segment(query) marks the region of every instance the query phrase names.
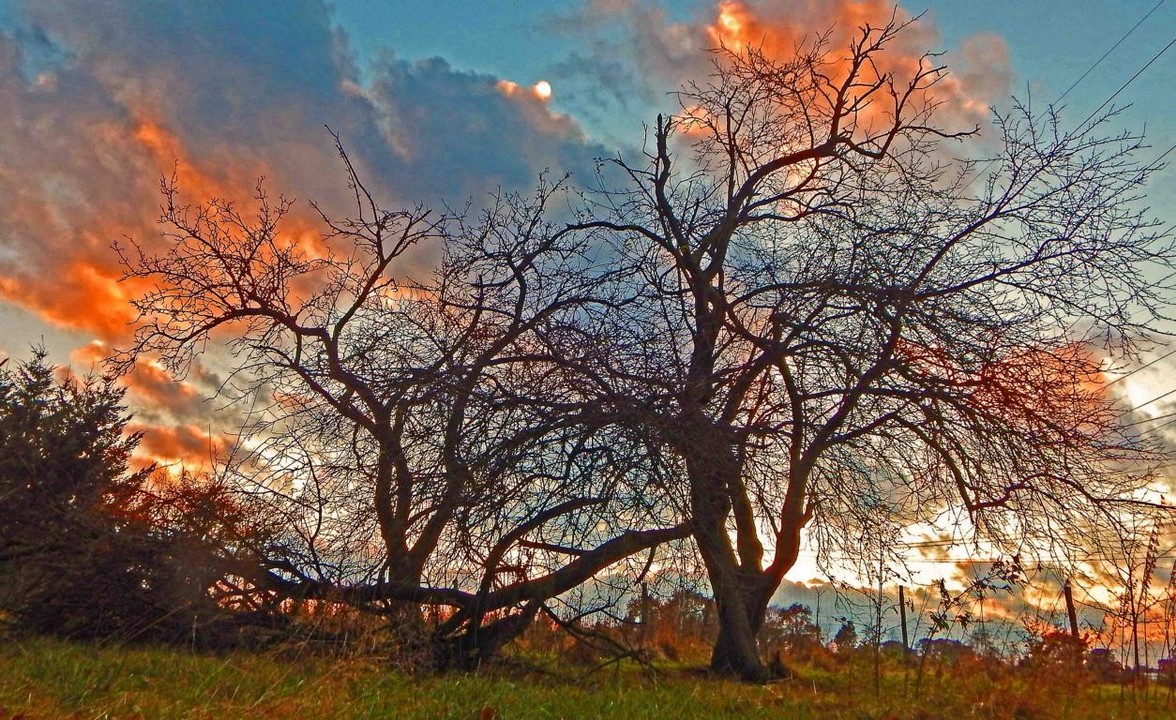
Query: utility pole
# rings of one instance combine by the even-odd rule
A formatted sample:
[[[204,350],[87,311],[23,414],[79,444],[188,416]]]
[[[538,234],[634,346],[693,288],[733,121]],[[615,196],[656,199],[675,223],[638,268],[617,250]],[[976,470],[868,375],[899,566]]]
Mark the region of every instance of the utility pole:
[[[1077,641],[1079,638],[1079,631],[1075,604],[1073,598],[1072,587],[1068,578],[1063,587],[1063,591],[1068,615],[1071,637]]]
[[[905,586],[899,585],[899,606],[901,633],[904,650],[904,654],[908,653],[910,649],[908,634],[906,614]]]
[[[643,580],[641,583],[641,600],[639,622],[639,647],[643,650],[648,649],[650,631],[649,627],[650,617],[650,598],[647,583]]]

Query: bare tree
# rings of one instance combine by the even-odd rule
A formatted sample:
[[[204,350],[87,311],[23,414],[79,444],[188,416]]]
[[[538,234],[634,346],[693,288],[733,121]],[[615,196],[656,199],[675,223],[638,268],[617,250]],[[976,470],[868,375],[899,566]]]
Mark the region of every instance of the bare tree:
[[[641,439],[615,433],[563,369],[570,360],[584,365],[599,346],[585,318],[602,311],[602,274],[587,251],[593,239],[559,231],[545,216],[549,204],[564,194],[563,183],[542,183],[533,196],[501,195],[470,221],[463,215],[438,216],[422,207],[393,213],[380,207],[340,149],[356,205],[356,216],[339,222],[324,215],[326,255],[309,253],[280,230],[291,201],[271,201],[259,186],[254,218],[224,199],[194,208],[181,204],[174,181],[165,181],[163,221],[169,228],[167,252],[150,255],[137,246],[121,249],[128,277],[149,280],[153,288],[135,301],[143,320],[125,362],[151,355],[181,374],[211,339],[224,341],[238,364],[235,382],[259,407],[249,431],[251,453],[235,465],[240,484],[282,521],[282,540],[267,547],[251,581],[266,593],[347,603],[389,618],[403,641],[429,650],[438,666],[474,667],[529,624],[544,603],[636,553],[688,535],[688,528],[663,505],[638,502],[637,493],[659,470],[642,461]],[[406,281],[398,264],[413,244],[441,243],[445,255],[434,275],[422,282]],[[427,627],[421,608],[440,606],[435,627]]]
[[[797,559],[806,526],[823,552],[854,550],[860,537],[895,538],[913,523],[957,522],[1007,552],[1056,554],[1143,508],[1152,448],[1130,429],[1100,379],[1108,364],[1131,356],[1155,319],[1174,257],[1169,238],[1137,205],[1153,165],[1139,161],[1140,137],[1100,135],[1105,118],[1068,132],[1051,108],[1041,115],[1025,105],[995,119],[1000,151],[987,163],[951,159],[949,149],[973,136],[936,126],[936,92],[944,71],[927,55],[904,78],[883,70],[887,47],[905,26],[895,20],[882,28],[865,27],[840,58],[820,38],[782,62],[751,48],[717,51],[714,77],[679,94],[681,114],[658,118],[643,162],[615,161],[627,181],[591,194],[568,225],[551,218],[563,184],[541,184],[535,196],[502,195],[477,219],[381,209],[344,158],[357,206],[356,218],[332,222],[326,257],[309,256],[277,231],[289,203],[259,197],[255,220],[225,201],[187,210],[167,184],[164,220],[176,230],[166,255],[124,252],[129,275],[156,283],[137,303],[145,319],[130,357],[154,353],[179,372],[220,328],[236,328],[228,340],[249,388],[267,398],[257,454],[258,492],[288,516],[289,538],[259,582],[289,595],[342,599],[420,629],[422,602],[449,608],[429,638],[444,663],[474,664],[527,623],[546,601],[626,558],[690,534],[708,574],[721,626],[712,656],[713,669],[755,680],[767,676],[755,642],[772,596]],[[427,283],[397,279],[398,260],[410,246],[427,241],[444,245],[446,258]]]
[[[717,51],[712,81],[681,92],[679,115],[658,118],[643,163],[616,160],[630,182],[596,194],[595,217],[576,226],[584,232],[608,231],[633,300],[610,314],[615,348],[589,373],[618,421],[640,426],[681,471],[663,494],[682,503],[717,602],[722,627],[712,657],[713,669],[756,680],[766,675],[755,644],[769,601],[800,553],[803,528],[809,527],[822,550],[852,549],[865,530],[896,537],[913,522],[959,522],[1010,552],[1058,552],[1132,507],[1147,479],[1148,445],[1119,423],[1120,411],[1099,380],[1109,361],[1130,356],[1155,317],[1174,258],[1167,233],[1138,208],[1142,184],[1155,167],[1136,159],[1144,147],[1138,136],[1101,137],[1101,120],[1067,131],[1051,108],[1041,115],[1024,105],[994,119],[1001,147],[990,163],[950,159],[950,148],[972,136],[936,126],[936,90],[945,73],[928,55],[904,78],[878,69],[902,23],[864,28],[842,57],[819,40],[783,62],[752,49]]]

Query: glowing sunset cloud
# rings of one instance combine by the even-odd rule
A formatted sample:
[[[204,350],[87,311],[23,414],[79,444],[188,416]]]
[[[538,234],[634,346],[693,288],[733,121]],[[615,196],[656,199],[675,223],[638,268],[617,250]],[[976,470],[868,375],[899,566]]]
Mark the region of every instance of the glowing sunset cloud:
[[[890,3],[873,0],[847,0],[794,2],[755,7],[738,0],[724,0],[717,5],[714,18],[703,30],[710,46],[738,53],[753,50],[764,53],[767,58],[780,61],[792,58],[796,53],[823,41],[823,61],[835,82],[848,71],[847,46],[860,37],[863,27],[881,28],[891,21],[911,22],[911,16]],[[988,121],[989,106],[1007,96],[1010,74],[1008,52],[1002,39],[992,35],[980,35],[966,39],[956,61],[949,68],[949,74],[923,93],[922,102],[938,106],[937,116],[948,128],[963,129]],[[873,72],[880,76],[892,74],[900,84],[919,71],[921,66],[937,60],[923,55],[939,45],[938,32],[929,20],[918,20],[906,27],[887,51],[876,56],[877,63],[863,73],[863,79],[869,81]],[[885,105],[881,102],[872,112],[885,113]]]
[[[718,47],[725,47],[735,51],[742,50],[748,40],[753,39],[748,37],[748,32],[752,24],[750,15],[746,8],[741,4],[732,0],[726,0],[719,4],[717,18],[714,25],[706,29],[713,43]]]
[[[156,425],[132,425],[127,428],[133,432],[142,432],[142,439],[135,455],[135,461],[140,466],[147,466],[154,463],[164,466],[178,466],[168,469],[175,475],[180,467],[193,471],[208,470],[214,462],[223,458],[232,438],[222,434],[210,433],[208,428],[195,425],[186,425],[163,427]]]
[[[136,410],[129,430],[143,433],[143,438],[133,457],[134,467],[143,468],[155,463],[165,467],[168,474],[177,475],[183,469],[195,471],[209,468],[214,458],[223,459],[236,440],[236,431],[242,421],[240,410],[217,405],[209,400],[223,380],[207,370],[203,363],[196,363],[185,380],[178,380],[157,362],[145,361],[139,363],[119,380],[127,389],[126,401]],[[107,343],[97,340],[75,350],[68,359],[78,373],[100,368],[112,349]]]
[[[161,174],[174,172],[178,185],[187,196],[202,200],[215,197],[234,199],[247,199],[252,193],[252,187],[257,178],[267,176],[267,170],[263,165],[255,164],[245,167],[226,166],[230,159],[225,159],[218,169],[222,177],[216,177],[197,162],[178,136],[164,127],[159,121],[140,116],[135,124],[134,137],[155,162]]]
[[[514,98],[524,98],[529,96],[542,101],[548,100],[552,95],[553,90],[551,84],[545,80],[541,80],[532,85],[526,90],[517,83],[509,80],[501,79],[494,84],[497,90],[507,97]]]
[[[58,327],[88,331],[106,340],[120,340],[128,337],[131,323],[135,315],[127,301],[130,288],[119,283],[120,274],[115,268],[80,259],[71,262],[67,261],[58,271],[56,278],[49,282],[42,278],[10,277],[0,276],[0,298],[34,310],[41,318]]]
[[[80,332],[116,347],[127,338],[133,314],[125,301],[139,289],[118,283],[122,270],[110,245],[130,239],[149,248],[159,242],[160,178],[174,175],[182,203],[196,205],[216,196],[250,209],[259,177],[274,200],[281,193],[297,199],[281,230],[310,257],[323,257],[322,227],[311,200],[339,219],[354,208],[326,124],[339,134],[369,181],[390,204],[474,198],[497,186],[515,188],[529,184],[544,167],[588,168],[602,150],[587,143],[573,120],[547,112],[540,88],[510,91],[513,84],[482,74],[455,71],[442,60],[413,62],[389,59],[371,64],[369,78],[360,78],[350,56],[339,47],[329,7],[311,0],[289,10],[277,28],[261,13],[240,13],[231,7],[191,6],[184,10],[184,30],[142,11],[138,3],[118,1],[69,9],[50,3],[16,3],[13,18],[38,30],[31,35],[0,27],[0,104],[12,116],[0,128],[0,195],[6,198],[0,218],[0,299],[28,311],[51,327]],[[196,36],[209,39],[198,63],[174,49]],[[426,253],[413,270],[425,270],[435,257]],[[448,121],[456,116],[466,123],[455,130]],[[36,337],[43,329],[31,328],[21,335]],[[283,43],[298,37],[296,52]]]

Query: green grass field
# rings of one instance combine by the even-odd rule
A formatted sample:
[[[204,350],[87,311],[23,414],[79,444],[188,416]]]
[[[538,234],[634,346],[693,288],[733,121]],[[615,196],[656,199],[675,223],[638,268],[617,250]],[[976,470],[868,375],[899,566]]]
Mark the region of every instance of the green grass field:
[[[696,718],[925,718],[1176,718],[1176,705],[1164,687],[1138,691],[1111,686],[1077,689],[1063,678],[1031,682],[976,673],[963,677],[946,673],[927,674],[920,694],[913,693],[913,673],[889,670],[881,693],[876,695],[867,669],[850,667],[828,671],[800,668],[796,678],[757,687],[710,679],[692,670],[670,669],[652,674],[635,666],[592,673],[496,671],[473,675],[409,676],[361,659],[336,660],[242,653],[211,656],[164,649],[97,647],[44,640],[9,640],[0,645],[0,720],[19,718],[458,718],[468,720],[523,718],[653,718],[673,720]]]

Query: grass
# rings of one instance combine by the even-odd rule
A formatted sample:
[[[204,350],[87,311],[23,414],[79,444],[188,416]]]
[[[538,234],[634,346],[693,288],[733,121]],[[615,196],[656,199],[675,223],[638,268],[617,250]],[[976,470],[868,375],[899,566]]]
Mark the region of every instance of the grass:
[[[874,695],[869,673],[860,667],[835,670],[802,669],[793,680],[758,687],[711,679],[689,670],[668,670],[655,675],[630,667],[584,675],[568,671],[561,675],[499,671],[473,675],[409,676],[364,659],[286,658],[267,653],[195,654],[172,649],[100,647],[37,639],[0,642],[0,720],[43,718],[361,718],[497,720],[516,718],[651,718],[675,720],[698,718],[845,718],[854,720],[912,718],[1074,718],[1176,718],[1176,705],[1170,704],[1166,688],[1136,694],[1109,686],[1077,692],[1063,683],[1025,683],[945,676],[934,678],[917,698],[910,690],[911,676],[889,671],[881,694]]]

